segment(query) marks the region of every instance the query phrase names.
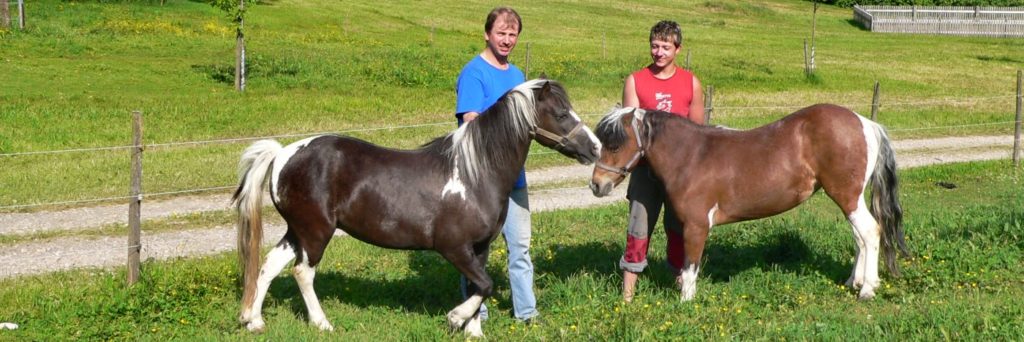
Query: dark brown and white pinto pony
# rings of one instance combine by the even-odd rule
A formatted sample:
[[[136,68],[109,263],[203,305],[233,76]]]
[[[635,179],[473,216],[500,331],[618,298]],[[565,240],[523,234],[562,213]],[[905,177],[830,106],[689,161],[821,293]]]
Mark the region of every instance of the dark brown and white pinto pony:
[[[645,158],[656,175],[664,184],[668,199],[665,204],[673,207],[683,227],[685,260],[681,274],[681,300],[694,298],[702,253],[711,228],[717,225],[772,216],[794,208],[821,188],[838,205],[851,225],[857,248],[856,262],[847,285],[860,289],[859,298],[870,299],[881,282],[877,273],[880,242],[890,273],[899,276],[895,253],[907,254],[902,227],[902,210],[899,203],[895,159],[887,135],[881,126],[843,107],[826,104],[819,104],[802,109],[771,124],[747,131],[701,126],[669,113],[629,108],[614,110],[600,121],[595,131],[603,145],[601,156],[594,170],[591,187],[596,196],[604,196],[623,180],[641,158]],[[868,183],[872,185],[870,211],[864,202]]]
[[[239,168],[240,184],[232,201],[238,212],[238,243],[244,271],[244,287],[240,320],[251,331],[262,331],[265,327],[261,307],[270,283],[291,260],[295,259],[293,272],[309,313],[310,323],[325,331],[333,329],[322,310],[313,287],[315,269],[336,229],[342,229],[356,239],[385,248],[416,250],[435,250],[451,263],[469,280],[468,299],[447,314],[449,326],[475,336],[482,336],[478,312],[480,305],[492,292],[492,280],[485,271],[490,245],[502,228],[514,182],[525,164],[531,138],[587,165],[597,159],[601,147],[596,138],[575,113],[563,88],[555,81],[531,80],[509,91],[479,118],[415,150],[388,149],[354,138],[331,135],[312,137],[284,146],[272,140],[257,141],[243,152]],[[261,269],[257,269],[260,258],[262,191],[267,186],[274,205],[289,227],[283,238],[269,253]]]

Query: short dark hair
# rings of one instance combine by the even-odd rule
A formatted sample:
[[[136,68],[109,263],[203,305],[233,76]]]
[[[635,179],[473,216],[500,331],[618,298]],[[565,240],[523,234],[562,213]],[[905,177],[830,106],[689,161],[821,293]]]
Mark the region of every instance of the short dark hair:
[[[649,40],[653,42],[655,40],[672,41],[677,48],[682,44],[682,34],[681,29],[675,21],[667,20],[662,20],[657,23],[651,28]]]
[[[518,33],[521,33],[523,27],[522,20],[518,13],[513,9],[509,7],[496,7],[489,13],[485,22],[485,33],[490,33],[490,32],[498,18],[500,18],[506,15],[511,15],[515,20],[517,24],[518,28]]]

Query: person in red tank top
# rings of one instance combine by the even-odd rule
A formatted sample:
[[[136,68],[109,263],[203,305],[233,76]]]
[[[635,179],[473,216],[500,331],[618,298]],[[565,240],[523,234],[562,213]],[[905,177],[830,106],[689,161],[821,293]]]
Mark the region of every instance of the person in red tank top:
[[[698,124],[705,124],[703,97],[700,81],[691,72],[675,65],[676,57],[681,50],[682,36],[681,29],[675,21],[662,20],[651,28],[649,40],[652,64],[631,74],[625,79],[623,91],[623,106],[668,112],[689,119]],[[650,236],[653,232],[662,208],[665,207],[664,226],[667,237],[666,253],[669,265],[676,274],[678,285],[683,259],[682,227],[671,206],[665,206],[666,195],[663,184],[645,163],[641,161],[632,173],[627,190],[627,198],[630,202],[630,218],[627,234],[626,250],[619,263],[623,273],[623,297],[626,302],[632,301],[638,276],[647,266],[647,254]]]

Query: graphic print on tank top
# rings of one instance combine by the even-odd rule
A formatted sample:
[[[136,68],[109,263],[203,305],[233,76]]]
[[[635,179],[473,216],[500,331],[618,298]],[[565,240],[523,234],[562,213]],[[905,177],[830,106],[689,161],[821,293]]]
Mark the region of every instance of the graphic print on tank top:
[[[655,92],[655,99],[657,102],[656,110],[668,112],[672,112],[672,102],[671,93]]]

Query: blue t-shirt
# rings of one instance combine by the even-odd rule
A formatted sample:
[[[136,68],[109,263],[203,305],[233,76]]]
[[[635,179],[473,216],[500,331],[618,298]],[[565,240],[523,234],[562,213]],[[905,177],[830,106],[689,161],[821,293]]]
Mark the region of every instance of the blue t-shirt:
[[[510,63],[507,70],[502,70],[491,65],[482,56],[478,55],[465,65],[458,77],[456,87],[457,96],[456,115],[459,126],[463,124],[462,114],[468,112],[476,112],[482,114],[507,92],[525,81],[525,76],[519,68]],[[526,188],[525,168],[516,182],[515,189]]]

